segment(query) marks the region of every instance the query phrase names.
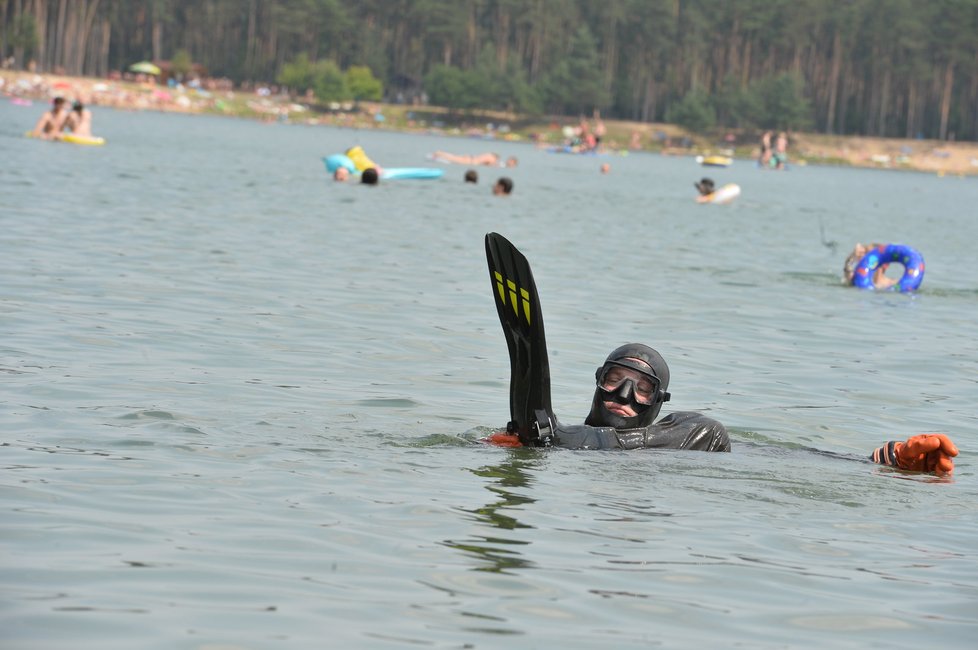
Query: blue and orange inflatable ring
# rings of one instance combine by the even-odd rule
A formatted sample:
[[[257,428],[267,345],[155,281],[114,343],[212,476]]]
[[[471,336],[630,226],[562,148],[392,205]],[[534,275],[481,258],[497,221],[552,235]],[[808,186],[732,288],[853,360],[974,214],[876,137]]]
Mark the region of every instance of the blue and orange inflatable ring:
[[[890,244],[876,247],[869,251],[861,260],[855,269],[852,283],[856,288],[874,289],[873,278],[874,273],[881,264],[898,263],[904,266],[904,274],[894,288],[902,292],[908,292],[917,290],[923,280],[925,267],[922,255],[911,247],[899,244]]]

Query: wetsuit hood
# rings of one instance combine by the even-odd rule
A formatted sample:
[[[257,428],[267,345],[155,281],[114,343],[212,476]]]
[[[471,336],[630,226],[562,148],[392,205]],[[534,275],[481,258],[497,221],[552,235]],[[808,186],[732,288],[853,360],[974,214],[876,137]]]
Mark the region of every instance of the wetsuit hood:
[[[663,402],[668,401],[670,396],[667,390],[669,382],[669,370],[665,361],[657,351],[643,344],[632,343],[621,346],[609,354],[605,362],[596,372],[596,387],[590,412],[585,422],[589,425],[599,427],[604,426],[619,429],[634,429],[647,427],[654,421],[660,410]],[[620,390],[609,391],[602,388],[601,380],[609,366],[617,366],[627,367],[650,376],[658,385],[651,404],[641,404],[636,401],[633,387],[627,381]],[[615,401],[628,404],[636,411],[636,415],[627,417],[609,411],[604,405],[604,401]]]

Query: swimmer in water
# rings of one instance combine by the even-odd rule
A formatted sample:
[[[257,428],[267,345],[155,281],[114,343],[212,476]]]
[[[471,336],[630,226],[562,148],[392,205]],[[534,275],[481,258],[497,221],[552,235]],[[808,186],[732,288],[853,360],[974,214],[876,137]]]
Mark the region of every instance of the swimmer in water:
[[[497,181],[492,190],[493,195],[507,196],[511,194],[513,190],[513,181],[507,177],[500,177]]]
[[[843,269],[843,283],[852,286],[856,268],[867,253],[874,249],[880,249],[884,247],[883,245],[876,243],[865,245],[861,243],[857,243],[852,251],[845,261]],[[873,277],[873,284],[876,289],[886,289],[898,283],[898,280],[887,277],[885,274],[888,264],[881,264],[875,271]]]
[[[432,159],[437,161],[456,164],[487,166],[498,166],[500,158],[498,154],[489,152],[475,155],[457,155],[442,151],[436,151],[431,156]]]
[[[579,449],[626,449],[653,448],[729,452],[731,444],[726,428],[718,421],[693,411],[673,412],[656,421],[663,404],[670,400],[669,386],[670,372],[664,359],[654,348],[638,343],[627,344],[614,349],[595,373],[595,389],[590,410],[583,425],[565,425],[559,422],[550,407],[550,378],[543,324],[531,271],[525,257],[501,236],[492,233],[486,236],[487,259],[494,286],[503,277],[508,285],[520,287],[522,313],[506,304],[505,291],[494,291],[494,298],[511,354],[511,414],[514,418],[506,430],[490,435],[485,441],[502,446],[558,446]],[[946,476],[953,473],[957,448],[946,434],[919,434],[902,441],[888,441],[868,457],[873,462],[906,470]]]
[[[696,199],[697,202],[702,203],[710,201],[712,195],[715,191],[714,181],[709,178],[704,178],[700,181],[693,184],[699,192],[699,195]]]
[[[32,137],[49,140],[56,138],[63,128],[68,116],[68,112],[66,106],[66,100],[62,97],[57,97],[53,99],[52,108],[45,112],[39,119],[31,133]]]
[[[92,113],[79,101],[75,101],[64,123],[64,128],[70,130],[72,134],[78,136],[91,137]]]
[[[361,183],[376,186],[379,182],[379,174],[377,168],[372,167],[363,170],[361,174]]]

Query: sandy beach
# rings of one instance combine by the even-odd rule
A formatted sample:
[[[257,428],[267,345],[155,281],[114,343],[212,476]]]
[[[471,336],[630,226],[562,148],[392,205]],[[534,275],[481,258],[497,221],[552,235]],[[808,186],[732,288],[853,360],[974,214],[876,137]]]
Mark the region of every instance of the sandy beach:
[[[93,108],[104,106],[129,110],[147,110],[218,114],[271,121],[415,132],[430,132],[488,139],[529,140],[543,146],[561,143],[563,128],[577,122],[569,117],[547,119],[486,112],[456,115],[435,107],[365,103],[357,106],[334,104],[324,107],[272,92],[271,88],[234,89],[227,80],[208,80],[195,88],[157,84],[152,77],[143,76],[124,80],[61,76],[5,70],[0,71],[0,94],[14,102],[36,107],[38,116],[55,95],[78,100]],[[811,133],[790,133],[789,138],[790,164],[822,164],[933,172],[939,175],[978,175],[978,143],[827,135]],[[690,156],[720,153],[740,159],[757,159],[756,135],[731,131],[719,139],[688,133],[676,125],[605,120],[607,134],[602,144],[612,151],[640,150]]]

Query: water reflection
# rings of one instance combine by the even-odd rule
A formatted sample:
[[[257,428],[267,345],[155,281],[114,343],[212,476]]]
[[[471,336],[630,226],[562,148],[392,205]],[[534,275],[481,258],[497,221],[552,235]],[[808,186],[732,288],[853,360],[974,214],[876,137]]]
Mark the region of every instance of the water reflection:
[[[494,480],[485,487],[493,496],[493,500],[481,507],[472,510],[462,509],[474,517],[476,521],[491,528],[505,530],[532,529],[532,526],[522,523],[513,515],[524,506],[536,500],[516,493],[512,489],[529,487],[533,484],[528,470],[537,469],[540,458],[528,456],[526,450],[513,452],[505,462],[470,470],[476,475]],[[504,573],[512,569],[533,568],[533,563],[522,558],[515,548],[531,543],[522,539],[492,535],[474,537],[464,541],[445,540],[444,544],[469,556],[474,556],[485,562],[473,570],[487,572]]]

